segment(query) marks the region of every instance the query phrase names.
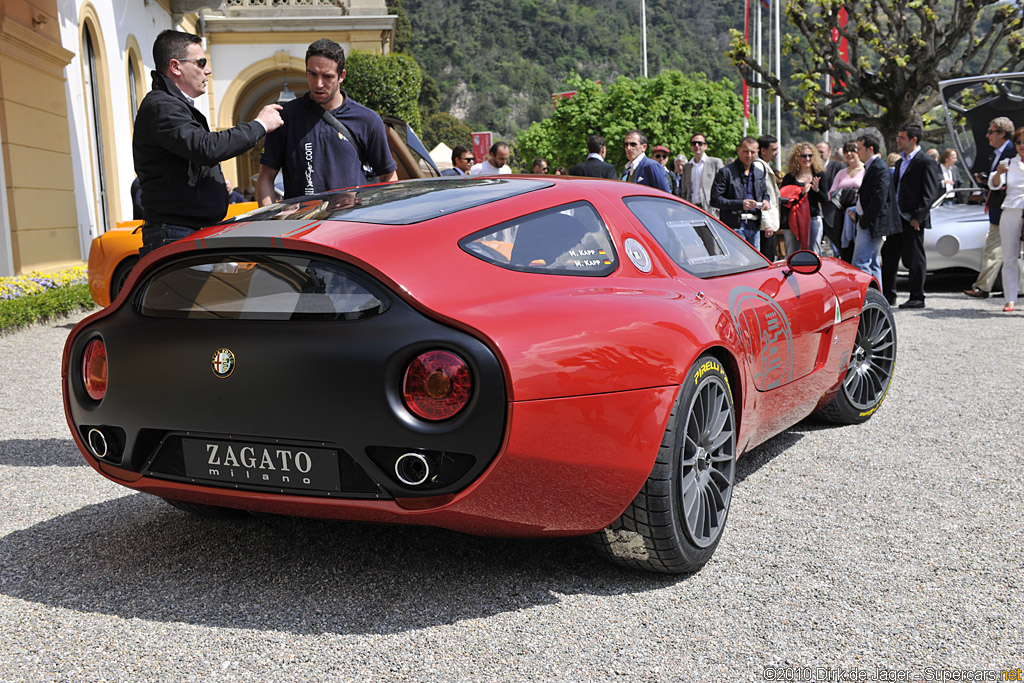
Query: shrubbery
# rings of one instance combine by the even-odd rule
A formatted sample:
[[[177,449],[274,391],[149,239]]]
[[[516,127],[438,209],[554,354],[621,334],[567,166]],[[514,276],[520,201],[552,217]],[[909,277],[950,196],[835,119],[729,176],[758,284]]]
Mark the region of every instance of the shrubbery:
[[[90,295],[87,282],[87,270],[84,265],[48,275],[33,273],[23,276],[0,278],[0,331],[4,331],[77,310],[94,308],[95,304]]]

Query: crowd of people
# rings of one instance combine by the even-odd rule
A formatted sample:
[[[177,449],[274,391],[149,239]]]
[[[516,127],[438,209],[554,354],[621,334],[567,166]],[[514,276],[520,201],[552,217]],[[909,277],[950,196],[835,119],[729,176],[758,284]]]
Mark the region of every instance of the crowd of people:
[[[655,145],[647,157],[648,141],[642,130],[627,131],[623,141],[627,164],[621,175],[605,159],[605,140],[596,134],[587,140],[588,159],[568,170],[570,175],[618,179],[643,184],[677,195],[718,218],[771,260],[783,259],[800,249],[837,256],[876,278],[890,304],[896,304],[896,275],[901,259],[909,272],[909,297],[899,308],[923,308],[926,265],[923,231],[929,227],[931,205],[957,185],[954,151],[921,150],[922,128],[915,124],[906,124],[897,135],[899,152],[891,162],[881,157],[881,141],[871,134],[843,144],[840,160],[833,157],[828,142],[797,142],[790,148],[782,173],[773,169],[781,147],[774,136],[744,137],[737,145],[735,159],[729,162],[707,155],[708,137],[700,132],[690,135],[691,158],[679,154],[674,159],[666,145]],[[548,173],[548,161],[538,157],[530,170],[534,173]],[[1024,211],[1024,170],[1022,166],[1020,208]],[[512,173],[507,165],[498,172]]]
[[[642,184],[679,196],[718,218],[773,261],[803,249],[837,256],[877,278],[889,303],[896,304],[896,274],[901,259],[909,272],[909,297],[900,308],[923,308],[926,261],[923,238],[933,203],[959,186],[955,151],[921,150],[922,127],[909,122],[897,132],[898,153],[881,158],[881,141],[869,133],[844,144],[836,160],[827,142],[797,142],[789,149],[783,173],[775,171],[780,144],[773,136],[743,137],[730,163],[707,154],[708,138],[702,131],[689,136],[690,158],[658,143],[650,150],[645,132],[630,129],[622,140],[627,163],[621,173],[605,160],[607,149],[604,137],[592,134],[586,141],[586,159],[568,169],[538,157],[532,162],[531,173],[606,178]],[[132,148],[139,186],[132,190],[143,210],[143,254],[221,219],[232,196],[218,165],[262,143],[255,198],[262,206],[276,199],[273,178],[282,173],[285,198],[398,178],[381,116],[350,98],[341,87],[346,75],[344,50],[336,42],[323,38],[309,45],[305,59],[309,92],[284,105],[266,105],[252,121],[213,133],[193,100],[205,93],[211,71],[198,36],[178,31],[163,31],[154,44],[153,88],[140,105]],[[1024,280],[1018,259],[1024,198],[1024,127],[1015,131],[1009,118],[993,119],[987,132],[992,149],[988,167],[976,179],[991,190],[986,204],[991,224],[979,277],[964,294],[979,298],[990,296],[996,276],[1002,272],[1007,311],[1012,311]],[[486,159],[477,160],[472,149],[456,145],[446,177],[511,174],[509,144],[500,141],[491,145]]]

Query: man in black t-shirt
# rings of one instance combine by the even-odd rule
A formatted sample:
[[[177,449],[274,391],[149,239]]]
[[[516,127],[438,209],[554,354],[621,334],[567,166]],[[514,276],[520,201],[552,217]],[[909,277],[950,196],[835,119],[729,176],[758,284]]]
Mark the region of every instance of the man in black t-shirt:
[[[281,114],[285,124],[272,135],[267,136],[261,156],[257,185],[257,201],[262,206],[273,202],[274,180],[279,170],[283,173],[285,198],[315,194],[324,191],[366,184],[367,179],[363,169],[364,164],[371,168],[382,183],[397,180],[396,165],[390,154],[385,126],[379,115],[348,97],[340,87],[346,75],[344,52],[340,45],[328,39],[319,39],[308,47],[305,59],[309,92],[285,105]],[[346,127],[355,141],[350,140],[322,117],[325,109]]]

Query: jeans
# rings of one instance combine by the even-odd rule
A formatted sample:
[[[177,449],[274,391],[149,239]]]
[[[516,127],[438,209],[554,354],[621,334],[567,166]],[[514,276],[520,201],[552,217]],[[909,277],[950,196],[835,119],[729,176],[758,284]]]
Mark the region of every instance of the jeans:
[[[191,227],[158,223],[153,223],[145,222],[142,227],[143,246],[139,250],[140,257],[143,257],[153,250],[179,240],[190,237],[197,230]]]
[[[883,241],[882,237],[872,237],[870,231],[858,226],[856,230],[852,262],[853,266],[874,277],[881,284],[881,267],[879,259],[879,252]]]
[[[810,222],[810,249],[816,254],[821,255],[821,246],[823,235],[823,221],[821,216],[812,216]]]
[[[742,237],[758,251],[760,248],[760,232],[759,228],[748,229],[741,226],[737,230],[738,234]]]

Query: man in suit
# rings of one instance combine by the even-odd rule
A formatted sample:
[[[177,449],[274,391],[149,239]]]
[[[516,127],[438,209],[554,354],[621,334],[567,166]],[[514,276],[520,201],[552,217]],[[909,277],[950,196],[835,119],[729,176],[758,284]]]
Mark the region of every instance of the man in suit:
[[[898,217],[897,201],[892,176],[885,162],[880,156],[881,142],[872,135],[862,135],[857,142],[857,155],[865,165],[863,178],[856,206],[848,210],[853,220],[857,223],[852,261],[852,265],[874,276],[880,283],[882,277],[879,254],[883,238],[902,231],[902,226]]]
[[[835,256],[839,257],[843,222],[843,216],[829,200],[821,204],[821,214],[824,234],[830,241]],[[847,165],[832,158],[832,153],[829,143],[823,140],[815,146],[825,166],[819,186],[826,197],[838,172]]]
[[[971,288],[963,291],[965,295],[977,298],[986,298],[990,295],[996,279],[1002,268],[1002,253],[999,226],[999,221],[1002,213],[1001,206],[1006,193],[1004,188],[989,192],[986,202],[990,223],[983,252],[980,271]],[[1014,130],[1012,121],[1006,117],[997,117],[989,123],[986,136],[993,149],[984,161],[975,165],[975,178],[982,188],[988,189],[988,177],[994,172],[1000,161],[1012,159],[1016,154],[1011,138]]]
[[[628,160],[621,179],[624,181],[647,185],[667,192],[671,192],[665,170],[660,163],[646,156],[646,152],[648,145],[646,136],[638,130],[632,130],[626,133],[624,140],[625,153]]]
[[[452,151],[452,161],[453,167],[440,172],[442,176],[446,176],[463,177],[468,176],[469,169],[473,166],[475,159],[472,149],[466,147],[458,144]]]
[[[606,154],[606,146],[604,136],[594,134],[588,137],[587,142],[588,155],[587,159],[569,169],[569,175],[574,176],[597,178],[617,179],[618,175],[613,165],[604,161]]]
[[[897,200],[902,226],[901,232],[888,236],[882,248],[882,285],[883,293],[891,304],[895,302],[895,288],[898,265],[901,257],[909,272],[909,300],[899,305],[901,309],[925,308],[924,288],[927,268],[924,246],[924,230],[930,227],[930,207],[942,194],[941,172],[937,162],[921,150],[919,143],[924,131],[919,124],[907,124],[897,132],[897,142],[901,155],[893,171]]]
[[[692,154],[691,160],[684,164],[680,179],[680,196],[684,199],[704,210],[717,216],[719,211],[711,205],[711,192],[713,183],[717,174],[723,167],[723,163],[721,159],[707,155],[707,139],[703,133],[696,133],[691,136],[690,143]]]
[[[756,249],[760,248],[761,212],[770,209],[770,200],[763,171],[754,164],[758,154],[758,143],[756,139],[748,136],[743,138],[737,148],[737,160],[724,167],[716,174],[711,191],[711,205],[720,209],[720,219],[728,226],[739,234]]]

